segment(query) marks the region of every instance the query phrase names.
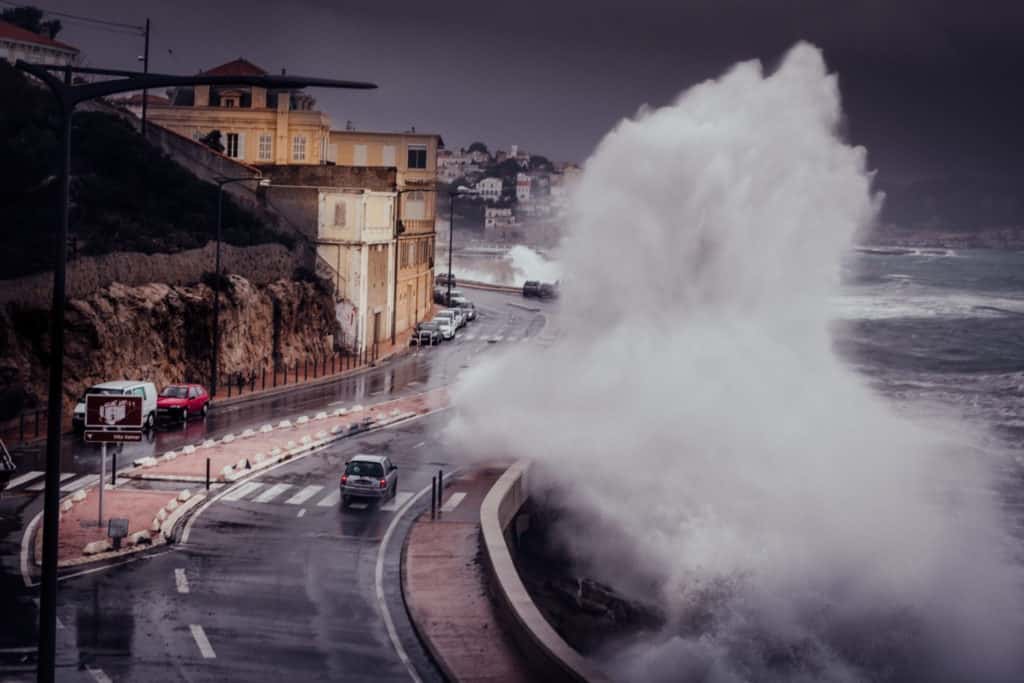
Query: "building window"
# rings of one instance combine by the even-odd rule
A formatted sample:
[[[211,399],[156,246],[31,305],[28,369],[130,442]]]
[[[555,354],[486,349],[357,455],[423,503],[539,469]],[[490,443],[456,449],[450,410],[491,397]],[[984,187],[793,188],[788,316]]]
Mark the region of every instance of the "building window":
[[[259,138],[259,148],[258,152],[260,160],[267,161],[272,160],[272,135],[268,134],[261,134]]]
[[[353,166],[367,166],[367,146],[364,144],[358,144],[354,146],[353,159]]]
[[[304,161],[306,158],[306,138],[303,136],[295,136],[293,139],[293,160],[298,161]]]
[[[382,165],[386,167],[396,167],[396,148],[392,145],[386,145],[382,147]]]
[[[236,102],[233,98],[224,99],[223,106],[227,108],[231,108],[235,107]]]
[[[347,206],[344,201],[340,201],[335,205],[334,220],[335,227],[344,227],[346,224],[347,210]]]
[[[235,158],[240,158],[239,149],[239,133],[228,133],[226,137],[226,150],[225,152],[228,157]]]
[[[408,145],[408,168],[413,169],[427,169],[427,149],[426,145]]]
[[[426,217],[425,193],[417,191],[407,193],[404,209],[403,218],[407,220],[422,220]]]

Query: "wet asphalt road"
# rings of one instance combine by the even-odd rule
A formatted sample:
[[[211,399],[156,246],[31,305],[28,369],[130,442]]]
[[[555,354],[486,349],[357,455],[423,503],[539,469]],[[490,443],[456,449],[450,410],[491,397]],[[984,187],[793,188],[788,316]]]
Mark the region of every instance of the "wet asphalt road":
[[[422,681],[439,679],[413,633],[402,604],[398,575],[401,544],[413,514],[396,515],[440,468],[451,472],[456,459],[439,440],[449,414],[444,411],[394,427],[343,440],[317,453],[265,471],[226,494],[197,517],[187,541],[155,551],[126,564],[93,573],[65,576],[59,589],[59,680],[247,681],[308,680],[409,680],[411,676],[388,635],[378,602],[375,575],[382,540],[394,520],[396,526],[382,558],[384,597],[398,637]],[[460,332],[462,339],[412,353],[387,365],[327,387],[314,387],[264,402],[228,409],[182,431],[159,433],[148,449],[159,452],[211,436],[336,405],[368,403],[449,384],[463,368],[506,347],[485,338],[519,339],[539,333],[546,317],[507,305],[523,301],[517,297],[473,291],[481,316]],[[4,532],[0,552],[3,625],[0,629],[0,680],[32,680],[37,616],[35,590],[24,588],[17,565],[22,529],[41,506],[41,496],[11,495],[0,503]],[[342,511],[332,498],[344,461],[356,453],[385,453],[399,466],[400,494],[393,502]],[[429,506],[429,496],[423,496],[408,512]],[[76,462],[92,458],[76,447]]]

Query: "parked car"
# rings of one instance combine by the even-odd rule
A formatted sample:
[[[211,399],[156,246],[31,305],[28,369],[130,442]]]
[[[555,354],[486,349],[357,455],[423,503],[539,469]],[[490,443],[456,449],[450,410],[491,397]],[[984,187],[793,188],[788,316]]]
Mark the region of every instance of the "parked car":
[[[476,319],[477,315],[476,308],[472,301],[469,300],[462,296],[452,296],[452,306],[459,309],[466,317],[467,321],[472,321]]]
[[[106,382],[92,386],[86,391],[76,404],[72,416],[72,426],[75,431],[83,431],[85,426],[85,396],[93,394],[135,396],[142,397],[142,412],[144,429],[148,430],[153,427],[157,413],[157,394],[155,386],[152,382],[134,381],[127,380]]]
[[[531,297],[540,297],[541,285],[540,281],[526,281],[523,286],[523,296],[528,298]]]
[[[157,417],[176,420],[184,422],[193,416],[206,416],[210,406],[210,396],[203,386],[196,384],[172,384],[162,390],[157,400]]]
[[[540,297],[543,299],[555,299],[559,297],[558,284],[557,282],[555,283],[541,283],[540,288]]]
[[[436,319],[442,317],[450,318],[451,319],[456,330],[461,329],[466,323],[465,315],[458,308],[447,308],[437,313]]]
[[[444,285],[449,285],[449,273],[438,273],[435,277],[435,284]],[[451,275],[451,285],[453,288],[456,284],[456,279],[454,275]]]
[[[393,497],[397,494],[398,480],[397,467],[385,456],[358,454],[346,463],[345,470],[340,479],[341,507],[346,507],[353,498],[380,500]]]
[[[430,321],[418,323],[410,341],[410,345],[433,345],[438,344],[442,341],[442,337],[440,327],[437,323]]]
[[[447,340],[452,339],[455,335],[456,328],[453,318],[439,315],[430,321],[437,324],[443,340]]]

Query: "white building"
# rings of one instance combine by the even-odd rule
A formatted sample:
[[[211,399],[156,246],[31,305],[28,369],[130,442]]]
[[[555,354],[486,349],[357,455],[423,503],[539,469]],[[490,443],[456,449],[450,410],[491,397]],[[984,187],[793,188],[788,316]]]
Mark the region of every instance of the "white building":
[[[516,183],[516,197],[518,202],[529,202],[531,195],[531,186],[532,180],[529,175],[522,173],[518,173]]]
[[[487,207],[485,210],[485,234],[488,239],[507,239],[511,237],[510,232],[516,225],[516,219],[511,208],[505,208]]]
[[[13,65],[19,59],[27,62],[51,65],[74,65],[78,62],[79,50],[74,47],[33,32],[11,23],[0,21],[0,59],[5,59]]]
[[[394,217],[396,193],[360,189],[320,188],[319,193],[317,255],[334,269],[337,306],[336,315],[342,329],[342,345],[357,352],[369,349],[375,341],[383,341],[389,332],[394,305]]]
[[[437,155],[437,172],[439,180],[449,184],[466,174],[467,165],[471,164],[472,160],[461,150],[457,153],[447,150],[438,150]]]
[[[476,184],[475,189],[480,197],[488,201],[496,201],[500,200],[502,196],[503,182],[501,178],[495,177],[489,177],[483,179]]]

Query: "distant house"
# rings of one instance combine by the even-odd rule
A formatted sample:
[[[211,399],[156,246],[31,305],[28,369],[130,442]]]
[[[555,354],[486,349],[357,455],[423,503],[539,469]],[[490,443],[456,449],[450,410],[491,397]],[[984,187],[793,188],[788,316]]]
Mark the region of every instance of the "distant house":
[[[485,235],[490,239],[508,239],[511,235],[510,231],[515,228],[516,223],[516,219],[511,208],[503,208],[489,207],[485,209]]]
[[[529,202],[531,195],[531,188],[532,180],[530,176],[524,173],[518,173],[516,180],[516,197],[518,202]]]
[[[327,115],[315,109],[315,100],[301,90],[269,90],[261,87],[200,85],[180,88],[173,91],[169,104],[155,104],[150,100],[148,111],[149,121],[196,140],[218,129],[226,156],[251,163],[264,164],[320,164],[326,161],[330,132],[330,121]],[[241,57],[203,72],[212,76],[258,76],[268,74],[264,69]]]
[[[502,195],[503,182],[501,178],[497,177],[487,177],[476,184],[475,189],[480,197],[488,201],[497,201],[501,199]]]
[[[4,21],[0,21],[0,59],[4,59],[13,65],[18,59],[32,63],[51,65],[76,65],[81,51],[77,48]]]
[[[143,93],[135,93],[129,97],[116,100],[117,104],[131,112],[137,116],[141,117],[143,98]],[[170,99],[160,96],[150,94],[146,96],[146,100],[148,107],[161,106],[170,106]]]

